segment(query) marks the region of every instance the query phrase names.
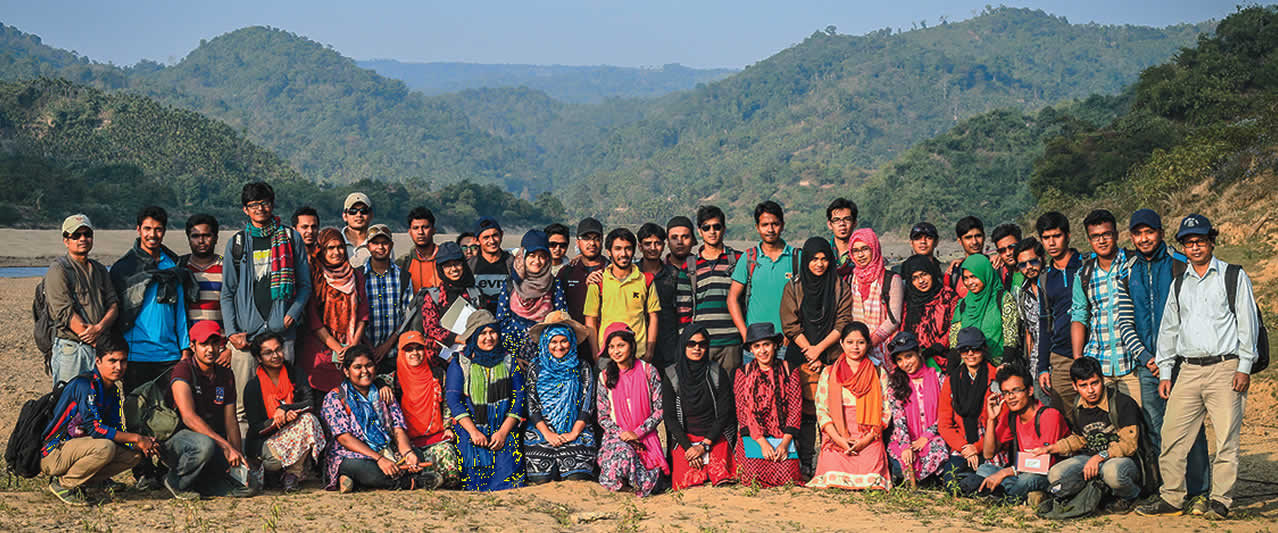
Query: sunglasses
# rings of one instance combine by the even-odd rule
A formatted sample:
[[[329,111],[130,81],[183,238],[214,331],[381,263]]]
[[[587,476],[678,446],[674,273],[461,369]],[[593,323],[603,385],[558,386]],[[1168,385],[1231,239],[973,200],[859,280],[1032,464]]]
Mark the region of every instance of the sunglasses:
[[[1030,260],[1017,263],[1017,268],[1021,270],[1031,267],[1040,267],[1042,263],[1041,259],[1036,258]]]
[[[724,229],[724,225],[720,223],[713,224],[704,224],[699,227],[703,231],[721,231]]]
[[[465,245],[460,247],[464,251],[477,251],[480,249],[480,245]]]
[[[997,251],[1001,253],[1009,253],[1014,251],[1018,244],[1013,244],[1007,246],[996,248]]]
[[[71,240],[79,240],[82,238],[87,238],[92,239],[94,236],[94,232],[91,230],[82,230],[71,234],[66,237]]]
[[[550,242],[548,245],[549,248],[560,248],[567,249],[569,245],[565,242]]]
[[[354,216],[357,215],[366,215],[371,213],[371,209],[366,207],[351,207],[345,211],[346,214]]]
[[[687,344],[688,347],[699,347],[705,349],[709,347],[709,340],[704,340],[702,341],[689,341]]]

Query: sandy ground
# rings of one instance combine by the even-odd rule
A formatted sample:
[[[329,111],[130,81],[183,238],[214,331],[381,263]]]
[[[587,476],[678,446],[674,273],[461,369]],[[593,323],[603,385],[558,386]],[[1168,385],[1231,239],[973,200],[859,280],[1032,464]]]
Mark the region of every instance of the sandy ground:
[[[863,531],[872,529],[899,532],[967,529],[1036,531],[1122,529],[1134,531],[1197,531],[1221,526],[1233,532],[1272,529],[1278,514],[1278,390],[1273,377],[1261,377],[1253,387],[1243,428],[1241,481],[1236,494],[1235,521],[1216,526],[1200,518],[1149,519],[1132,514],[1103,516],[1065,523],[1038,520],[1025,509],[950,498],[933,491],[863,494],[790,488],[759,490],[749,487],[700,488],[639,499],[631,495],[609,493],[594,483],[576,482],[521,489],[498,494],[469,494],[454,492],[381,492],[344,495],[324,492],[312,481],[300,494],[284,495],[274,490],[247,500],[221,499],[179,504],[162,493],[126,493],[90,512],[66,507],[44,491],[41,479],[0,484],[0,531],[65,529],[100,530],[334,530],[605,531]],[[49,389],[31,338],[30,300],[36,279],[0,279],[0,439],[6,440],[23,402]]]

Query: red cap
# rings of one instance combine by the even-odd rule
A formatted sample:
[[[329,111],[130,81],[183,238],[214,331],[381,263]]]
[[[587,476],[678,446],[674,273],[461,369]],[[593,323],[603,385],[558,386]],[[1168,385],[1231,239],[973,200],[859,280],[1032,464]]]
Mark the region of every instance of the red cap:
[[[398,342],[398,347],[401,351],[407,346],[411,344],[418,344],[424,347],[427,345],[423,335],[416,331],[410,330],[400,335]]]
[[[221,327],[217,322],[209,320],[204,320],[195,323],[191,328],[189,334],[191,342],[207,343],[210,338],[215,336],[220,338],[224,336]]]

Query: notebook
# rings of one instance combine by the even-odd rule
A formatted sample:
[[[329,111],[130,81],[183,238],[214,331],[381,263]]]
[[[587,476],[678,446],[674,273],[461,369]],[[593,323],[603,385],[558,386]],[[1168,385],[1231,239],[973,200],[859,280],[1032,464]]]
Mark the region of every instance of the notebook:
[[[741,438],[744,453],[746,458],[755,459],[764,459],[760,445],[754,438],[746,437]],[[787,459],[799,459],[794,440],[791,440],[787,450]],[[782,438],[767,437],[766,440],[774,449],[780,446]]]

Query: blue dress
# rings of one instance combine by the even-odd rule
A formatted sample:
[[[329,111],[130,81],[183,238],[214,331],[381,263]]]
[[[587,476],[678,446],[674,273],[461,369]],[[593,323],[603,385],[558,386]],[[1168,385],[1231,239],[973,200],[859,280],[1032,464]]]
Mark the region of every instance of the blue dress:
[[[513,290],[512,282],[508,281],[503,286],[499,294],[496,318],[500,328],[502,347],[506,353],[514,355],[521,362],[528,363],[537,358],[538,350],[538,343],[528,338],[528,330],[539,322],[525,318],[513,312],[510,308],[511,291]],[[565,296],[560,281],[555,279],[552,289],[552,310],[565,310],[567,306]]]
[[[512,357],[504,355],[494,361],[485,361],[483,357],[472,357],[473,351],[468,347],[467,351],[456,356],[450,364],[446,376],[445,397],[454,421],[469,417],[482,434],[491,437],[509,416],[522,423],[525,403],[525,382],[523,373]],[[522,487],[525,483],[524,457],[522,451],[522,430],[517,424],[506,437],[502,449],[495,451],[474,445],[468,432],[458,425],[456,431],[463,490],[474,491],[494,491]],[[492,362],[489,367],[480,362]]]

